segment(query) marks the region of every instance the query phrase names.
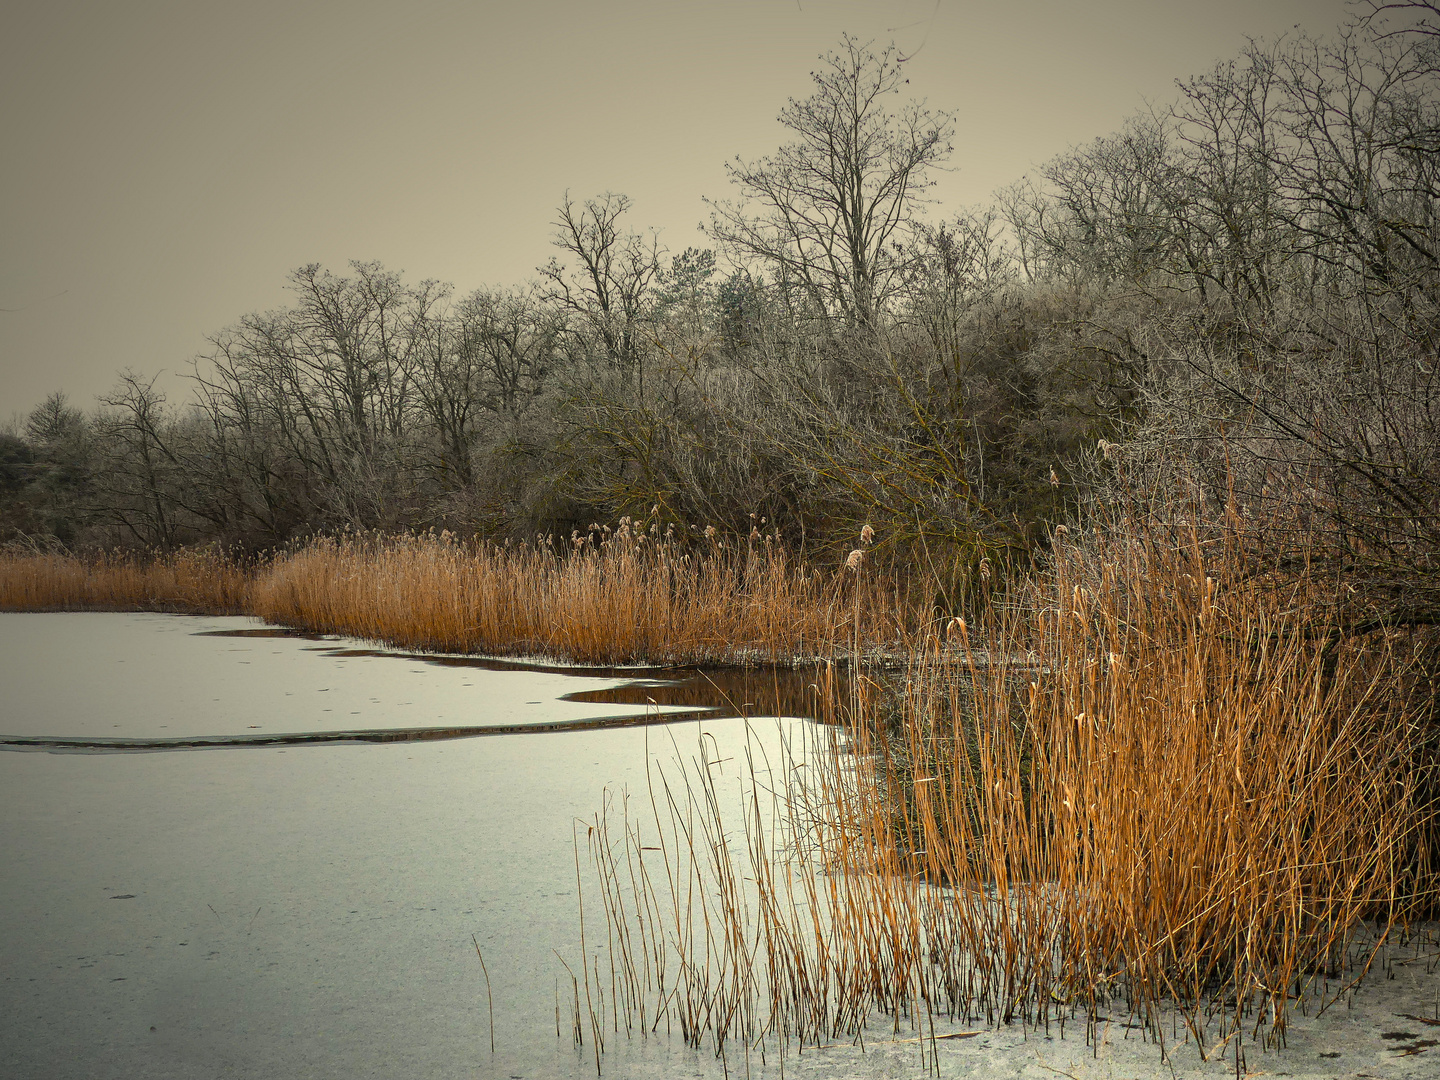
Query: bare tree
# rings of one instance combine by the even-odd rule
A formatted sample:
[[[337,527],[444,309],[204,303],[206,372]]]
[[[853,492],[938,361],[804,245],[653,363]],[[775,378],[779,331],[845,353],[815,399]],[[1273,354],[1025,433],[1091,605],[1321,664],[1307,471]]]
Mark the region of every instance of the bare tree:
[[[442,316],[430,320],[417,371],[417,388],[439,453],[438,469],[443,487],[466,487],[477,480],[473,455],[487,421],[515,417],[538,392],[554,363],[563,318],[533,287],[513,290],[478,290]]]
[[[300,301],[291,313],[293,358],[321,397],[348,450],[363,451],[375,438],[402,436],[414,402],[413,383],[417,334],[413,332],[417,316],[423,318],[447,291],[436,282],[424,282],[415,288],[405,287],[397,273],[384,270],[379,264],[354,262],[354,278],[336,276],[313,263],[292,274],[292,287]]]
[[[1357,21],[1372,28],[1381,36],[1416,34],[1433,38],[1440,38],[1440,3],[1435,0],[1353,0],[1357,13]]]
[[[1172,265],[1175,255],[1174,209],[1179,196],[1172,188],[1172,133],[1162,119],[1142,115],[1132,119],[1120,133],[1096,139],[1054,159],[1041,168],[1039,180],[1023,180],[1002,194],[1002,206],[1019,243],[1027,273],[1034,279],[1134,284]]]
[[[298,519],[315,526],[344,523],[368,527],[402,520],[414,501],[423,411],[417,384],[423,348],[449,288],[429,281],[411,287],[375,263],[352,263],[353,277],[337,276],[314,264],[297,270],[290,280],[298,302],[288,310],[249,315],[214,339],[214,349],[196,365],[201,402],[217,439],[215,459],[230,461],[249,491],[245,506],[269,527]]]
[[[155,378],[146,379],[127,370],[110,393],[102,397],[97,426],[102,450],[96,480],[103,516],[118,526],[135,542],[169,547],[182,537],[183,515],[176,496],[183,465],[170,436],[173,428],[164,394],[154,388]]]
[[[794,138],[770,157],[727,164],[730,181],[740,190],[741,202],[711,202],[709,234],[742,262],[757,260],[779,288],[799,295],[801,306],[852,325],[872,327],[898,289],[907,262],[895,243],[905,239],[933,169],[942,165],[952,150],[953,116],[913,101],[892,112],[886,102],[906,84],[902,59],[893,44],[877,51],[847,35],[812,76],[815,91],[803,100],[791,99],[777,118]]]
[[[576,318],[572,330],[582,333],[586,345],[596,342],[607,361],[629,368],[642,359],[653,301],[652,287],[660,267],[658,239],[653,232],[647,237],[623,229],[620,219],[631,207],[627,196],[608,192],[577,206],[567,192],[556,214],[554,244],[579,263],[576,269],[554,258],[539,270],[551,299]]]

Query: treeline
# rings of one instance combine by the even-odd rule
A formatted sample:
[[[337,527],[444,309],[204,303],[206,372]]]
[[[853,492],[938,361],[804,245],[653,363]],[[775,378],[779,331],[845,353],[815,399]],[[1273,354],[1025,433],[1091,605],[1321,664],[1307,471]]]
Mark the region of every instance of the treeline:
[[[460,294],[363,262],[340,274],[312,265],[293,273],[289,308],[244,316],[195,361],[193,400],[168,403],[148,378],[130,373],[88,414],[55,394],[0,442],[2,538],[77,547],[217,542],[253,551],[348,528],[399,531],[434,527],[492,538],[560,533],[632,514],[741,533],[774,532],[818,558],[843,558],[863,523],[878,530],[877,557],[900,554],[934,570],[946,596],[986,565],[1025,564],[1047,548],[1057,524],[1095,523],[1116,507],[1164,528],[1181,517],[1239,540],[1258,574],[1298,566],[1329,573],[1337,611],[1353,625],[1440,622],[1440,201],[1440,7],[1430,0],[1366,9],[1328,40],[1293,32],[1179,84],[1178,99],[1052,161],[980,209],[949,216],[921,214],[932,172],[951,156],[952,115],[899,97],[906,80],[900,54],[846,38],[815,72],[813,93],[781,110],[787,140],[773,156],[729,166],[735,200],[710,203],[710,249],[672,253],[631,224],[624,195],[562,201],[555,218],[556,256],[527,285]]]

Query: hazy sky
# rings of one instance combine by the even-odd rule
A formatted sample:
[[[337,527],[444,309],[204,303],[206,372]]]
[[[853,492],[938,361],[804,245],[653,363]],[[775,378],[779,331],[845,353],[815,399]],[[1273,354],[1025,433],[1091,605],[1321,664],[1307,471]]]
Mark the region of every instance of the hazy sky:
[[[610,189],[631,196],[633,227],[657,227],[672,252],[701,242],[702,196],[727,197],[724,161],[772,152],[784,135],[774,118],[788,96],[805,96],[816,58],[847,32],[917,52],[909,66],[913,95],[958,113],[953,170],[940,178],[934,214],[976,203],[1066,147],[1113,130],[1143,102],[1168,100],[1176,77],[1202,72],[1241,49],[1247,37],[1272,37],[1296,24],[1328,34],[1346,17],[1344,0],[513,0],[154,2],[147,0],[20,0],[7,6],[0,58],[0,425],[59,388],[88,408],[126,366],[164,378],[173,401],[185,395],[181,374],[210,335],[248,312],[286,304],[286,273],[311,261],[342,272],[350,259],[377,260],[415,280],[438,277],[463,291],[524,281],[549,255],[553,210],[567,188],[578,200]]]

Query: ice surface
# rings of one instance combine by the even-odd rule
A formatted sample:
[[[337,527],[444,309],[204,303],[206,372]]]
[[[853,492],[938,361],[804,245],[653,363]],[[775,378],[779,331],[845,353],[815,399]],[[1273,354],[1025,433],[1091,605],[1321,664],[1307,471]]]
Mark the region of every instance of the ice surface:
[[[246,736],[370,729],[519,726],[642,714],[648,706],[559,700],[565,694],[601,691],[623,685],[635,676],[590,677],[582,673],[527,670],[524,665],[491,664],[488,669],[384,652],[348,639],[265,636],[256,620],[155,614],[77,613],[33,614],[0,613],[0,737],[91,739],[174,739],[201,736]]]

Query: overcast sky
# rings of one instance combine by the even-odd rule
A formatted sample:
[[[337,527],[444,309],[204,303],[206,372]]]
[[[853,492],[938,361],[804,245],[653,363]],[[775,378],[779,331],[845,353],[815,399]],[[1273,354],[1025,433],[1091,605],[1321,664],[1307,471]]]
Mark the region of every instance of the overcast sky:
[[[631,196],[634,228],[656,227],[672,252],[702,242],[703,197],[726,198],[725,160],[770,153],[784,137],[774,118],[788,97],[808,94],[810,70],[844,31],[910,52],[910,89],[933,106],[958,111],[952,171],[941,177],[933,214],[987,201],[991,193],[1067,147],[1113,130],[1144,102],[1169,100],[1175,78],[1205,71],[1255,37],[1275,36],[1296,25],[1327,35],[1346,17],[1345,0],[559,0],[405,0],[187,2],[22,0],[7,6],[0,61],[0,426],[59,388],[88,408],[125,367],[163,377],[173,401],[186,396],[181,374],[209,336],[248,312],[285,305],[287,272],[312,261],[342,272],[350,260],[377,260],[415,280],[438,277],[461,291],[525,281],[549,255],[553,210],[567,188],[578,200],[610,189]]]

